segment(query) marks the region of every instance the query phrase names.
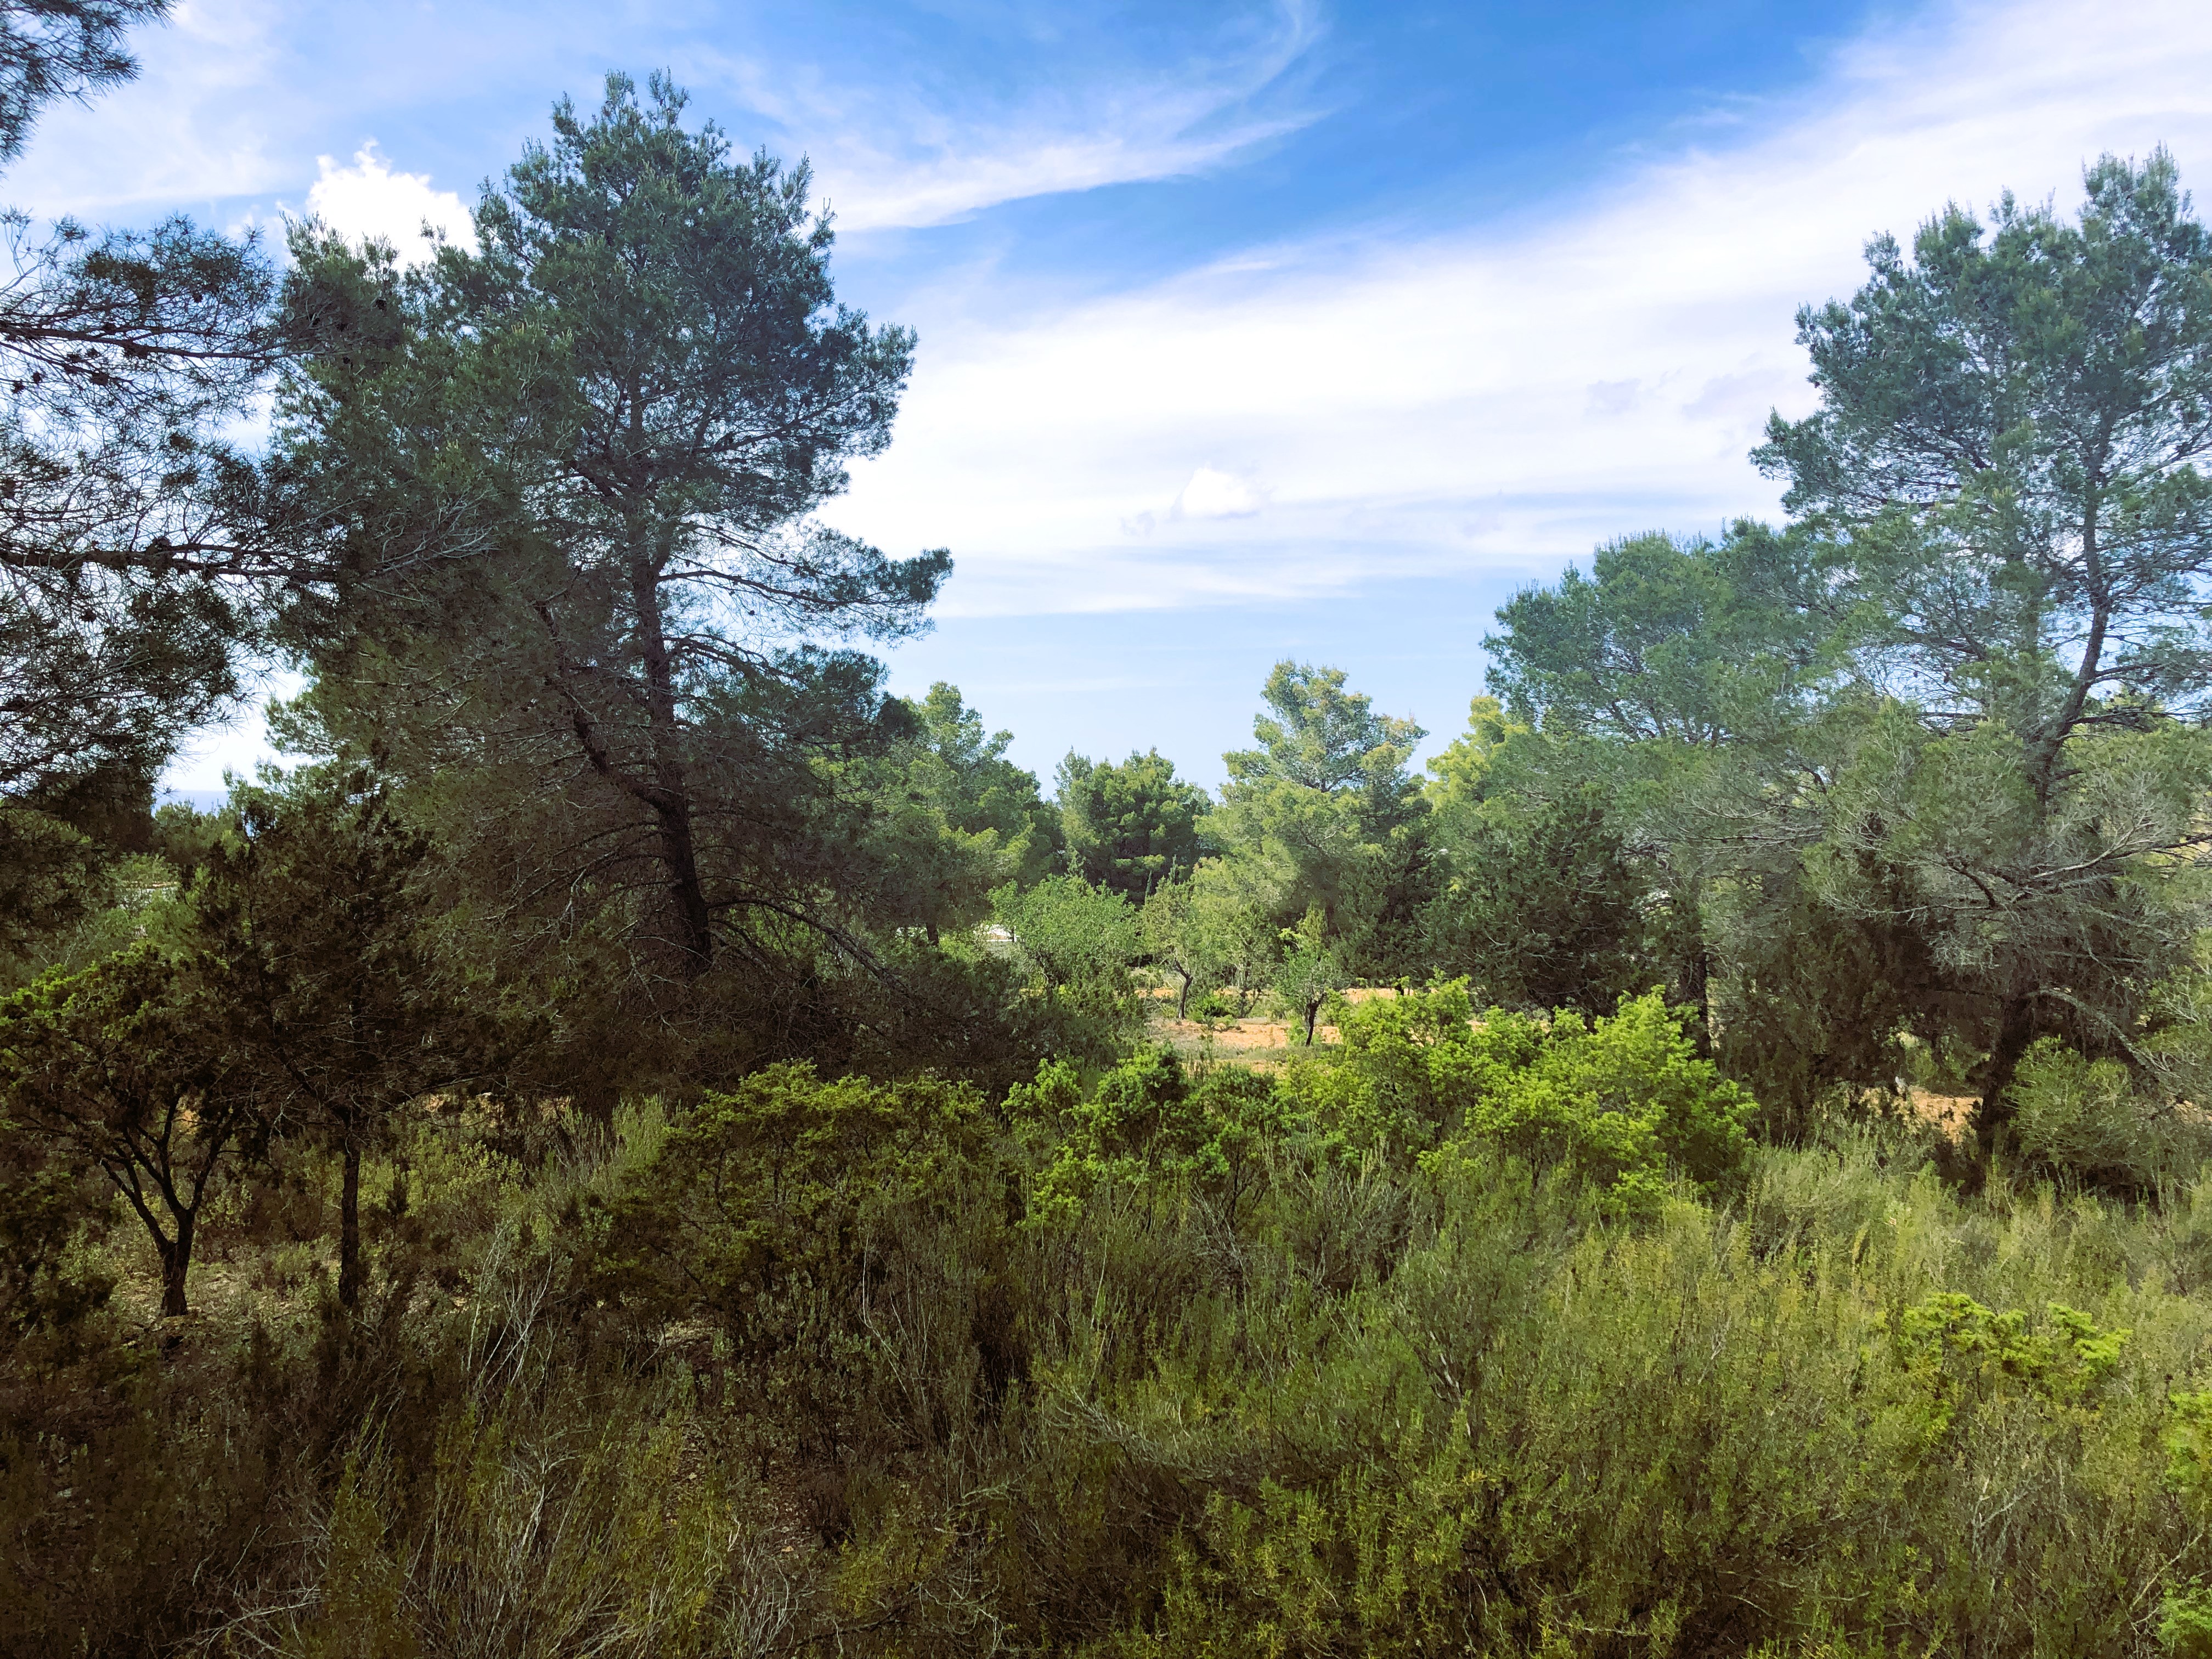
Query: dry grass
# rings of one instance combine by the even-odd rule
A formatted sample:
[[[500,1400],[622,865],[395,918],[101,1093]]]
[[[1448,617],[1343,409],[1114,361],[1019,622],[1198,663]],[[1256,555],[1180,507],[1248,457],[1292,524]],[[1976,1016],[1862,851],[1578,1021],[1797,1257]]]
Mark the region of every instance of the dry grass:
[[[1235,1020],[1210,1022],[1175,1018],[1168,1010],[1173,1000],[1173,992],[1158,989],[1147,993],[1154,1000],[1147,1015],[1147,1038],[1152,1042],[1168,1044],[1184,1060],[1225,1060],[1264,1069],[1282,1064],[1304,1045],[1302,1031],[1285,1018],[1259,1015]],[[1391,988],[1358,987],[1342,993],[1346,1001],[1356,1004],[1398,994]],[[1317,1024],[1314,1036],[1317,1046],[1330,1046],[1339,1040],[1334,1025]]]

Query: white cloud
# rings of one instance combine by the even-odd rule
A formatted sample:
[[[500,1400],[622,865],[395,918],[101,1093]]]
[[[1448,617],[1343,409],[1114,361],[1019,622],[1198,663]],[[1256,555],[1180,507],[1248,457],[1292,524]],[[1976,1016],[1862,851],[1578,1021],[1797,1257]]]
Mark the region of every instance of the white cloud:
[[[227,789],[227,774],[250,780],[262,763],[295,764],[303,757],[289,756],[275,748],[270,739],[267,718],[269,702],[296,697],[307,684],[303,676],[293,671],[265,668],[249,677],[251,695],[240,699],[226,718],[200,726],[189,734],[161,775],[161,787],[166,791],[203,795],[221,793]]]
[[[391,243],[404,264],[427,258],[430,244],[424,234],[425,224],[458,242],[472,243],[473,231],[470,211],[455,191],[433,190],[428,175],[393,172],[372,140],[355,154],[353,166],[340,167],[328,155],[318,156],[319,179],[307,191],[307,210],[352,239],[379,238]]]
[[[1223,519],[1249,517],[1259,513],[1263,495],[1246,479],[1216,470],[1208,465],[1197,468],[1179,493],[1171,513],[1173,517],[1197,519]]]
[[[2193,0],[2142,0],[2122,30],[2091,0],[1948,7],[1907,29],[1891,24],[1834,55],[1814,87],[1732,125],[1732,143],[1626,164],[1611,185],[1528,227],[1420,238],[1386,226],[1364,241],[1261,251],[1152,288],[1010,328],[994,319],[1021,310],[984,285],[917,315],[925,347],[891,451],[860,469],[838,522],[889,546],[951,545],[960,567],[945,605],[953,613],[1086,611],[1342,590],[1371,577],[1547,568],[1604,538],[1643,528],[1714,529],[1730,514],[1773,510],[1778,493],[1744,459],[1771,405],[1800,413],[1811,404],[1791,319],[1796,306],[1856,288],[1865,236],[1884,228],[1906,233],[1950,198],[1986,204],[2004,187],[2071,204],[2086,160],[2168,144],[2199,183],[2212,178],[2212,11]],[[1229,450],[1274,483],[1263,515],[1158,517],[1158,504],[1188,489],[1190,456]]]
[[[287,11],[278,0],[185,0],[163,23],[134,31],[130,42],[143,67],[137,81],[80,104],[64,101],[42,112],[25,155],[6,176],[7,198],[37,215],[103,217],[131,209],[239,198],[269,191],[289,181],[293,158],[271,155],[267,137],[270,105],[288,101],[279,64]]]
[[[839,86],[810,68],[695,50],[692,72],[724,82],[753,109],[782,125],[815,164],[819,198],[847,231],[943,224],[1006,201],[1194,173],[1308,124],[1317,112],[1281,84],[1324,33],[1316,0],[1276,0],[1272,10],[1249,20],[1215,52],[1190,52],[1177,62],[1113,65],[1083,61],[1077,44],[1009,106],[994,108],[974,86],[963,87],[958,99],[933,98],[911,84]]]

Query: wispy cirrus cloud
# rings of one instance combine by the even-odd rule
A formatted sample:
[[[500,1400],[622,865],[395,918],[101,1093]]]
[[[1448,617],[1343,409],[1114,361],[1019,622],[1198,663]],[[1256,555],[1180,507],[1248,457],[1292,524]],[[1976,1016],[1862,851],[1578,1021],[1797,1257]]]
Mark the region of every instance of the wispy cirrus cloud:
[[[4,177],[5,198],[40,216],[98,217],[256,195],[290,183],[299,160],[270,143],[271,108],[292,101],[293,93],[279,68],[287,11],[276,0],[184,0],[164,22],[134,31],[131,40],[142,69],[137,82],[81,104],[64,102],[43,112],[26,155]]]
[[[40,214],[106,215],[245,198],[296,198],[337,123],[345,150],[406,125],[447,128],[465,114],[501,130],[542,131],[545,103],[563,90],[590,104],[606,70],[668,63],[744,143],[768,124],[780,148],[812,155],[823,195],[848,230],[939,225],[1005,202],[1207,170],[1316,118],[1307,70],[1327,29],[1318,0],[1225,0],[1186,8],[1171,27],[1128,31],[1114,15],[1080,6],[886,9],[865,24],[828,10],[644,4],[621,19],[571,0],[400,10],[355,0],[301,9],[268,0],[184,0],[167,21],[135,33],[142,77],[85,106],[50,109],[27,156],[8,176],[11,197]],[[479,177],[513,159],[506,143],[478,160]],[[421,165],[404,144],[391,144],[392,166]],[[723,44],[731,36],[759,43],[743,52]]]
[[[967,50],[1000,70],[994,78],[830,72],[811,63],[751,58],[695,47],[686,68],[703,87],[724,87],[751,110],[773,120],[814,162],[823,200],[846,230],[937,226],[1009,201],[1200,173],[1310,123],[1319,112],[1297,72],[1327,32],[1316,0],[1272,0],[1214,17],[1194,7],[1186,30],[1136,50],[1114,40],[1110,15],[1029,32],[1028,41],[976,40]]]
[[[860,471],[840,522],[890,545],[951,544],[959,563],[950,612],[1009,614],[1182,605],[1336,591],[1381,579],[1551,568],[1603,538],[1652,526],[1711,530],[1734,514],[1771,511],[1778,495],[1746,461],[1770,407],[1798,412],[1810,403],[1791,318],[1797,305],[1856,288],[1869,233],[1910,230],[1949,198],[1987,205],[2004,188],[2071,204],[2085,161],[2168,144],[2191,178],[2212,179],[2212,10],[2179,0],[2142,0],[2123,30],[2089,0],[1946,5],[1909,24],[1888,23],[1833,52],[1815,87],[1784,106],[1735,103],[1692,145],[1626,156],[1607,185],[1507,223],[1434,231],[1384,224],[1368,235],[1256,251],[1133,293],[1004,326],[1025,309],[987,289],[937,293],[921,317],[924,353],[892,451]],[[1233,518],[1172,511],[1198,466],[1243,479],[1261,509]]]

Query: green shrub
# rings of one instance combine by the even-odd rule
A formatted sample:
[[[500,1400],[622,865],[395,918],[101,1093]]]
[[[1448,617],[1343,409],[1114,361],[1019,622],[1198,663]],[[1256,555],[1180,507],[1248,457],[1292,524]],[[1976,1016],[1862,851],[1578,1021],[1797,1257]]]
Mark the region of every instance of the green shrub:
[[[756,1455],[795,1455],[827,1481],[860,1453],[883,1454],[938,1440],[996,1396],[1024,1363],[999,1307],[1009,1215],[1007,1179],[996,1149],[996,1126],[971,1089],[926,1078],[887,1086],[855,1077],[824,1083],[803,1064],[769,1066],[672,1120],[653,1155],[580,1210],[582,1284],[589,1295],[614,1302],[650,1340],[667,1327],[697,1321],[713,1331],[723,1403],[744,1415]]]
[[[2049,1038],[2039,1040],[2023,1059],[2010,1097],[2014,1109],[2009,1127],[2012,1151],[2033,1172],[2065,1182],[2124,1194],[2150,1194],[2161,1181],[2191,1173],[2212,1154],[2212,1126],[2142,1091],[2125,1066],[2114,1060],[2091,1060]]]
[[[1137,913],[1125,894],[1105,887],[1095,887],[1078,876],[1048,875],[1027,890],[1011,883],[991,894],[994,919],[1010,932],[1018,957],[1028,967],[1048,1000],[1067,1000],[1084,1009],[1101,1012],[1125,1012],[1131,1006],[1130,971],[1141,952]]]
[[[1423,1656],[1988,1653],[2133,1655],[2146,1651],[2160,1597],[2207,1569],[2207,1539],[2158,1489],[2158,1407],[2142,1388],[2212,1331],[2204,1310],[2160,1291],[2133,1291],[2124,1265],[2096,1254],[2103,1213],[2023,1204],[2008,1214],[1966,1208],[1924,1178],[1865,1164],[1832,1171],[1831,1182],[1883,1194],[1872,1229],[1847,1210],[1801,1209],[1783,1248],[1755,1249],[1754,1231],[1698,1204],[1673,1203],[1632,1229],[1600,1221],[1590,1189],[1562,1164],[1547,1179],[1479,1150],[1439,1171],[1436,1207],[1400,1244],[1389,1277],[1349,1285],[1325,1322],[1250,1306],[1236,1416],[1255,1458],[1218,1479],[1169,1547],[1167,1577],[1150,1612],[1098,1643],[1101,1654]],[[1996,1310],[2027,1283],[2069,1297],[2033,1316]],[[1796,1154],[1776,1154],[1744,1174],[1756,1188]],[[1948,1267],[1968,1288],[1931,1291],[1926,1274]],[[2195,1604],[2168,1601],[2170,1630]]]
[[[1243,1014],[1243,1001],[1234,991],[1216,987],[1207,991],[1190,1003],[1190,1018],[1206,1024],[1225,1024],[1237,1020]]]
[[[1657,992],[1623,1000],[1615,1014],[1587,1024],[1579,1014],[1562,1010],[1547,1025],[1494,1009],[1475,1020],[1462,981],[1453,981],[1418,993],[1372,1000],[1339,1010],[1341,1045],[1335,1052],[1291,1065],[1281,1084],[1288,1114],[1342,1156],[1462,1158],[1480,1149],[1500,1149],[1540,1171],[1562,1166],[1602,1188],[1617,1211],[1648,1213],[1662,1200],[1672,1171],[1708,1193],[1730,1191],[1744,1170],[1753,1102],[1701,1057]]]
[[[1214,1066],[1193,1081],[1170,1048],[1141,1051],[1106,1073],[1086,1095],[1073,1068],[1055,1062],[1042,1069],[1036,1082],[1012,1091],[1007,1103],[1010,1116],[1041,1128],[1051,1147],[1032,1188],[1032,1221],[1063,1220],[1104,1182],[1187,1188],[1223,1203],[1232,1224],[1260,1175],[1266,1156],[1289,1128],[1285,1103],[1272,1079],[1245,1067]]]
[[[1452,981],[1420,991],[1336,1004],[1332,1015],[1340,1034],[1338,1048],[1310,1057],[1301,1054],[1285,1071],[1283,1085],[1296,1114],[1334,1151],[1354,1162],[1371,1151],[1401,1164],[1457,1126],[1476,1100],[1529,1060],[1541,1042],[1541,1029],[1526,1017],[1494,1012],[1476,1023],[1464,981]]]
[[[1620,1212],[1652,1213],[1666,1196],[1670,1170],[1680,1173],[1704,1191],[1731,1188],[1741,1173],[1749,1143],[1745,1126],[1754,1108],[1747,1096],[1701,1058],[1657,993],[1622,1002],[1618,1013],[1586,1026],[1577,1014],[1562,1011],[1531,1052],[1518,1031],[1510,1038],[1519,1065],[1492,1063],[1484,1067],[1461,1137],[1440,1149],[1440,1158],[1463,1158],[1471,1146],[1499,1149],[1539,1171],[1562,1166],[1602,1190],[1610,1206]]]
[[[78,1246],[86,1235],[104,1233],[114,1204],[114,1190],[104,1179],[62,1160],[4,1118],[0,1118],[0,1330],[11,1343],[43,1336],[66,1340],[106,1304],[114,1288],[115,1278],[89,1261]]]
[[[773,1066],[685,1111],[635,1103],[608,1130],[537,1136],[510,1157],[461,1114],[432,1116],[366,1173],[384,1267],[355,1316],[302,1296],[245,1344],[193,1322],[173,1357],[149,1355],[99,1413],[42,1412],[0,1455],[0,1652],[776,1654],[939,1659],[994,1650],[1048,1655],[1600,1656],[2142,1655],[2199,1644],[2212,1624],[2211,1182],[2168,1187],[2155,1207],[1997,1178],[1973,1198],[1945,1189],[1910,1138],[1875,1126],[1810,1150],[1745,1147],[1733,1095],[1650,999],[1595,1023],[1472,1017],[1449,987],[1344,1010],[1346,1042],[1276,1076],[1143,1052],[1097,1074],[1049,1064],[995,1112],[969,1089],[927,1079],[894,1085]],[[312,1216],[281,1206],[283,1224],[229,1236],[239,1280],[270,1269]]]

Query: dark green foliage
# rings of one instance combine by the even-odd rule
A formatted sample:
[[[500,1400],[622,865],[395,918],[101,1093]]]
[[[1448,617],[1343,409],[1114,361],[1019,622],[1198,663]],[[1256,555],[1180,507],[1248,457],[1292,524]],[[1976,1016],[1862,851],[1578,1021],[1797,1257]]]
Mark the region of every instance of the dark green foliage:
[[[109,1195],[101,1182],[18,1123],[0,1118],[0,1329],[17,1343],[40,1334],[68,1334],[106,1304],[114,1287],[113,1276],[100,1272],[72,1249],[84,1231],[100,1226]]]
[[[980,715],[965,707],[957,688],[939,681],[922,700],[895,699],[884,704],[885,727],[910,721],[912,730],[892,734],[880,753],[857,757],[848,768],[868,813],[875,881],[864,900],[868,920],[878,928],[921,927],[934,943],[942,930],[972,927],[988,914],[990,892],[1010,881],[1026,887],[1053,870],[1060,842],[1059,816],[1040,799],[1036,777],[1004,758],[1012,732],[986,733]]]
[[[1382,1156],[1401,1166],[1419,1158],[1489,1158],[1502,1152],[1540,1172],[1566,1166],[1622,1213],[1648,1210],[1660,1200],[1671,1174],[1710,1192],[1731,1189],[1743,1169],[1753,1100],[1702,1058],[1657,993],[1621,1000],[1617,1012],[1589,1024],[1572,1011],[1559,1011],[1547,1024],[1495,1009],[1474,1018],[1464,981],[1373,1000],[1340,1009],[1340,1048],[1291,1066],[1281,1083],[1292,1119],[1339,1157]]]
[[[1724,964],[1710,998],[1719,1035],[1715,1048],[1731,1074],[1745,1081],[1763,1104],[1763,1132],[1778,1143],[1796,1140],[1836,1094],[1890,1090],[1906,1066],[1901,1042],[1956,1030],[1972,1012],[1945,994],[1926,939],[1894,915],[1838,914],[1796,870],[1785,867],[1747,873],[1709,895],[1705,921],[1721,938]],[[1876,883],[1883,872],[1865,872]]]
[[[1206,850],[1201,824],[1212,803],[1203,787],[1176,778],[1174,765],[1154,750],[1132,754],[1125,763],[1094,762],[1070,752],[1056,772],[1056,795],[1073,872],[1141,902],[1159,884],[1187,876]]]
[[[1284,1098],[1269,1079],[1241,1068],[1220,1067],[1190,1079],[1169,1049],[1153,1049],[1134,1054],[1106,1073],[1087,1094],[1073,1068],[1057,1064],[1042,1069],[1035,1083],[1012,1092],[1008,1113],[1058,1144],[1034,1182],[1032,1207],[1040,1218],[1070,1215],[1103,1186],[1158,1185],[1198,1193],[1219,1202],[1232,1225],[1245,1198],[1261,1178],[1265,1161],[1290,1126]]]
[[[1424,915],[1433,960],[1448,974],[1468,975],[1498,1006],[1528,1008],[1574,1007],[1595,1014],[1666,971],[1655,962],[1650,875],[1630,861],[1602,788],[1589,783],[1550,800],[1448,801],[1437,809],[1431,836],[1443,889]]]
[[[1122,893],[1069,876],[1051,876],[1024,890],[1008,885],[992,895],[994,921],[1008,933],[1012,949],[1029,969],[1048,1001],[1065,1001],[1086,1012],[1105,1017],[1127,1012],[1130,991],[1128,973],[1139,951],[1139,915]]]
[[[2047,1037],[2033,1045],[2022,1060],[2012,1092],[2014,1110],[2004,1150],[2029,1170],[2070,1187],[2104,1190],[2124,1196],[2150,1197],[2176,1180],[2187,1180],[2212,1154],[2212,1127],[2191,1106],[2147,1089],[2117,1060],[2092,1060]]]
[[[883,1087],[854,1078],[823,1085],[806,1066],[775,1066],[753,1075],[729,1093],[708,1096],[669,1127],[657,1153],[585,1220],[596,1249],[586,1270],[593,1290],[647,1323],[701,1318],[718,1330],[727,1358],[717,1370],[724,1402],[754,1424],[763,1472],[778,1453],[798,1459],[811,1491],[842,1482],[857,1451],[885,1456],[932,1433],[927,1413],[939,1390],[956,1385],[959,1356],[935,1346],[970,1334],[908,1325],[939,1310],[899,1305],[901,1284],[939,1265],[905,1258],[926,1239],[959,1237],[967,1272],[988,1273],[994,1222],[1005,1228],[1006,1190],[993,1159],[994,1126],[972,1091],[927,1080]],[[1019,1354],[992,1351],[1001,1374],[975,1385],[1002,1389]]]
[[[1771,731],[1832,667],[1827,620],[1803,606],[1817,591],[1808,578],[1810,538],[1744,522],[1717,544],[1649,533],[1608,543],[1595,550],[1589,577],[1570,566],[1555,586],[1525,589],[1497,613],[1504,632],[1483,642],[1492,660],[1486,679],[1517,720],[1555,737],[1601,734],[1620,741],[1657,741],[1701,746],[1753,738]]]
[[[1263,915],[1271,933],[1297,926],[1317,907],[1324,940],[1340,945],[1342,964],[1355,972],[1401,972],[1416,927],[1415,910],[1424,892],[1426,802],[1409,768],[1413,750],[1425,733],[1414,720],[1376,714],[1368,696],[1347,690],[1344,671],[1285,661],[1276,665],[1262,692],[1268,711],[1255,718],[1254,730],[1261,747],[1224,755],[1230,779],[1208,825],[1208,836],[1249,872],[1248,904]]]
[[[58,1651],[114,1657],[161,1650],[208,1627],[243,1585],[231,1577],[256,1570],[274,1483],[249,1377],[221,1365],[187,1383],[67,1375],[63,1384],[112,1391],[96,1407],[72,1399],[76,1410],[39,1424],[19,1418],[0,1438],[0,1652],[11,1659],[41,1659]]]
[[[242,1343],[201,1334],[112,1415],[0,1447],[9,1654],[71,1640],[96,1655],[220,1632],[290,1653],[480,1652],[549,1626],[613,1653],[967,1654],[988,1639],[1036,1653],[1303,1651],[1368,1655],[1960,1650],[2144,1655],[2159,1624],[2186,1629],[2205,1574],[2196,1363],[2212,1323],[2176,1282],[2207,1280],[2209,1197],[2191,1187],[2161,1216],[2002,1188],[1966,1201],[1877,1142],[1764,1153],[1705,1131],[1731,1112],[1656,1006],[1584,1031],[1501,1017],[1475,1033],[1455,994],[1369,1002],[1344,1079],[1439,1116],[1446,1156],[1362,1158],[1285,1079],[1140,1054],[1092,1083],[1052,1067],[999,1115],[957,1085],[880,1085],[778,1066],[675,1116],[626,1109],[613,1134],[492,1154],[489,1118],[426,1121],[406,1146],[407,1213],[434,1217],[461,1304],[399,1275],[355,1318],[295,1319]],[[1601,1170],[1545,1144],[1556,1118],[1478,1123],[1435,1103],[1624,1096],[1648,1098],[1684,1165],[1737,1159],[1729,1207],[1663,1182],[1629,1214]]]
[[[225,1016],[270,1122],[329,1136],[343,1162],[338,1297],[349,1308],[360,1298],[359,1183],[362,1157],[407,1103],[490,1072],[501,1050],[495,987],[479,984],[465,1000],[427,941],[420,887],[429,842],[398,819],[382,780],[366,769],[336,766],[295,774],[282,788],[241,788],[234,796],[238,832],[211,848],[192,896],[197,939],[221,975]]]
[[[715,126],[684,127],[684,95],[658,77],[646,94],[617,75],[593,114],[558,105],[550,143],[532,146],[478,210],[478,249],[442,248],[429,268],[402,282],[386,258],[302,230],[290,305],[319,343],[290,386],[278,467],[354,582],[304,635],[321,676],[307,707],[322,745],[384,757],[433,812],[477,823],[466,866],[501,911],[552,933],[574,908],[623,946],[642,996],[654,978],[694,981],[726,951],[757,975],[788,957],[787,925],[811,929],[816,950],[866,957],[865,922],[837,902],[854,837],[835,791],[836,762],[890,739],[878,664],[836,642],[911,634],[951,565],[942,551],[898,561],[804,517],[844,489],[847,461],[882,450],[911,362],[912,337],[837,305],[829,275],[830,227],[809,207],[809,176],[762,155],[739,161]]]
[[[146,230],[95,232],[65,216],[36,240],[26,215],[0,213],[9,275],[0,297],[0,802],[113,768],[150,779],[185,729],[220,709],[236,690],[233,657],[294,594],[331,574],[270,536],[251,466],[222,439],[222,428],[265,384],[281,347],[271,318],[275,275],[254,234],[235,240],[173,218]],[[120,24],[167,6],[64,2],[0,14],[0,158],[19,142],[31,103],[66,89],[36,69],[56,42],[45,27],[74,19],[84,26],[76,74],[95,84],[128,67],[112,48]]]
[[[211,963],[174,961],[143,943],[77,975],[51,974],[0,1005],[0,1097],[10,1115],[55,1148],[106,1176],[143,1224],[160,1261],[163,1313],[184,1315],[195,1231],[203,1208],[223,1176],[234,1139],[252,1125],[258,1103],[249,1066],[228,1033],[224,1000],[231,990]]]
[[[1798,325],[1822,393],[1821,409],[1800,422],[1774,417],[1758,460],[1790,485],[1787,505],[1842,544],[1826,572],[1825,611],[1850,619],[1846,636],[1863,669],[1911,701],[1956,799],[1977,804],[1938,852],[1927,831],[1903,827],[1901,792],[1881,789],[1850,838],[1923,889],[1917,926],[1977,935],[1949,977],[1986,1004],[1979,1129],[1986,1150],[2008,1117],[2012,1075],[2033,1037],[2052,1033],[2116,1050],[2137,1017],[2162,944],[2198,926],[2196,902],[2176,917],[2155,893],[2162,853],[2199,838],[2203,808],[2122,807],[2160,763],[2127,738],[2186,741],[2171,727],[2212,689],[2201,609],[2212,578],[2212,446],[2201,416],[2212,381],[2212,240],[2191,213],[2172,159],[2160,150],[2141,164],[2106,155],[2087,169],[2079,223],[2004,196],[1985,225],[1956,206],[1923,225],[1906,251],[1887,235],[1869,244],[1869,280],[1851,300],[1802,310]],[[2039,923],[2023,935],[2011,923],[2024,910]],[[1917,769],[1884,756],[1883,774]]]
[[[111,763],[50,778],[0,808],[0,985],[16,988],[48,967],[82,968],[122,941],[112,938],[114,910],[137,905],[150,878],[169,885],[158,863],[145,857],[157,847],[149,778],[136,763]]]
[[[5,982],[20,985],[52,959],[60,939],[108,896],[107,859],[95,842],[56,817],[32,807],[0,806],[0,963],[5,963]]]
[[[870,1075],[895,1079],[928,1071],[968,1081],[994,1099],[1033,1075],[1042,1060],[1060,1055],[1091,1066],[1110,1064],[1125,1051],[1130,1021],[1127,996],[1036,996],[1025,964],[1014,958],[935,950],[912,940],[886,955],[894,983],[856,982],[850,1010],[866,1022],[811,1049],[827,1065],[848,1065]]]

